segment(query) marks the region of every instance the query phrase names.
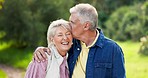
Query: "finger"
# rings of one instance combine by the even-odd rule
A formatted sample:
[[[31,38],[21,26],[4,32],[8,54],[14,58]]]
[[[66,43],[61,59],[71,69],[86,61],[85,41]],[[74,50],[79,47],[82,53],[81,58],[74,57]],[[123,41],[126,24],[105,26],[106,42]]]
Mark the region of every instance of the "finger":
[[[39,50],[42,57],[43,57],[43,61],[46,60],[47,60],[46,49],[47,48],[44,48]]]
[[[41,62],[40,61],[37,56],[35,52],[34,54],[34,57],[33,57],[37,62]]]
[[[49,56],[51,53],[51,52],[50,48],[46,48],[46,52]]]
[[[40,47],[36,48],[36,49],[33,54],[34,54],[35,61],[36,59],[38,62],[42,61],[42,58],[43,60],[41,53],[40,55],[40,50],[41,52],[44,47]]]
[[[51,55],[51,51],[47,46],[45,49],[47,54],[50,55]],[[48,60],[47,58],[46,60]],[[46,56],[47,56],[47,55],[46,54]]]
[[[36,54],[39,60],[41,61],[45,61],[45,60],[42,54],[43,51],[42,50],[38,50],[38,52]],[[44,53],[45,53],[45,52],[44,51]]]

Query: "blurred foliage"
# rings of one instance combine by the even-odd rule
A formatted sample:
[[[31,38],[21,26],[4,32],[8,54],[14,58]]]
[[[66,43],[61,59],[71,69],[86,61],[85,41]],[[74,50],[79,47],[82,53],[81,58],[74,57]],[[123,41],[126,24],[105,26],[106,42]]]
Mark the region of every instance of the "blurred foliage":
[[[142,37],[140,40],[142,45],[141,46],[139,52],[140,54],[148,56],[148,36],[144,36],[146,37]]]
[[[75,4],[80,3],[89,3],[93,5],[95,8],[96,6],[96,10],[97,8],[99,19],[98,17],[99,21],[99,25],[101,28],[105,28],[105,25],[104,24],[112,12],[119,8],[120,7],[127,5],[132,5],[134,3],[143,2],[146,0],[133,0],[135,1],[131,0],[75,0]]]
[[[0,0],[0,11],[3,7],[4,0]]]
[[[7,78],[7,74],[2,70],[0,68],[0,78]]]
[[[25,69],[28,65],[31,60],[32,60],[33,48],[29,49],[31,48],[20,49],[14,48],[7,47],[9,48],[1,49],[0,52],[0,64],[3,64],[17,68]]]
[[[65,18],[66,18],[67,14],[69,13],[68,10],[71,6],[72,5],[72,1],[70,1],[64,0],[66,1],[57,0],[51,1],[53,0],[5,0],[4,6],[0,13],[0,32],[1,30],[0,35],[2,35],[1,40],[2,41],[12,41],[16,44],[13,44],[14,47],[23,48],[28,46],[30,47],[34,47],[38,45],[45,45],[46,41],[46,35],[47,27],[48,27],[50,22],[54,20],[60,18],[58,17]],[[62,11],[59,10],[63,9],[62,10]],[[70,5],[65,5],[68,4]],[[60,6],[63,5],[65,6]],[[61,17],[62,16],[64,17]]]
[[[148,29],[148,2],[144,2],[146,3],[142,3],[136,4],[132,6],[125,6],[118,9],[114,12],[111,15],[107,21],[106,20],[105,27],[107,29],[104,29],[105,34],[111,38],[116,40],[120,40],[123,41],[128,40],[130,39],[135,41],[139,41],[139,39],[143,36],[147,35]]]
[[[46,44],[46,38],[47,26],[48,28],[50,22],[57,19],[62,18],[68,20],[69,14],[69,8],[78,3],[88,3],[93,5],[97,10],[99,14],[99,24],[100,28],[104,29],[105,33],[106,34],[110,37],[114,39],[121,40],[131,39],[136,40],[143,35],[147,29],[146,25],[148,24],[147,19],[147,6],[145,2],[147,0],[135,0],[131,1],[127,0],[0,0],[0,7],[1,5],[2,9],[0,9],[0,43],[4,42],[8,42],[10,41],[14,43],[12,46],[20,48],[31,47],[35,47],[39,45],[41,45],[45,46]],[[136,34],[143,34],[140,36]],[[128,7],[123,7],[124,6],[130,6]],[[135,5],[133,7],[133,4],[137,4]],[[146,27],[142,29],[141,30],[142,27]],[[117,8],[122,7],[121,9]],[[115,35],[117,36],[115,38],[114,34]],[[140,7],[144,6],[143,7],[143,8]],[[132,32],[129,31],[133,30],[132,31]],[[117,37],[120,36],[122,37]]]

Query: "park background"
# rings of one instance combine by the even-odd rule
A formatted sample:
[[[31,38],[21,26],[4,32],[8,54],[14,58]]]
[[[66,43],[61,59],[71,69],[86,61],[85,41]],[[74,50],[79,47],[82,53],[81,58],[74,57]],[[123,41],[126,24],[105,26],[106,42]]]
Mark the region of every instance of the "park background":
[[[52,21],[58,19],[62,18],[68,20],[69,15],[69,9],[73,6],[78,3],[88,3],[92,5],[97,9],[99,17],[98,16],[99,22],[99,28],[101,28],[106,36],[116,41],[122,48],[124,53],[125,61],[125,65],[127,78],[148,78],[148,0],[0,0],[0,78],[18,78],[17,72],[15,76],[16,77],[12,77],[13,71],[10,72],[8,68],[10,68],[14,70],[19,70],[18,74],[21,74],[21,78],[24,76],[26,68],[31,60],[34,50],[39,46],[47,46],[46,39],[46,34],[47,28]]]

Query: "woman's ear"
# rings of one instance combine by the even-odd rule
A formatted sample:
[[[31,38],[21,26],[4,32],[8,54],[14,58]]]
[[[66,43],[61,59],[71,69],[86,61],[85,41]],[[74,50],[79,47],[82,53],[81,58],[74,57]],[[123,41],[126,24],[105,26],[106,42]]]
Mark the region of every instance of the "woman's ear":
[[[50,38],[51,42],[53,42],[53,37]]]
[[[51,38],[50,39],[52,44],[55,44],[53,37]]]

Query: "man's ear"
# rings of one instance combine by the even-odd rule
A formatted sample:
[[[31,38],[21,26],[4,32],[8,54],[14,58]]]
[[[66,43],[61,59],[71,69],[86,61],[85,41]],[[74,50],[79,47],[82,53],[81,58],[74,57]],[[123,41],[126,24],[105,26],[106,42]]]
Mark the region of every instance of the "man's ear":
[[[89,30],[90,26],[91,26],[90,22],[85,22],[84,25],[84,30]]]

